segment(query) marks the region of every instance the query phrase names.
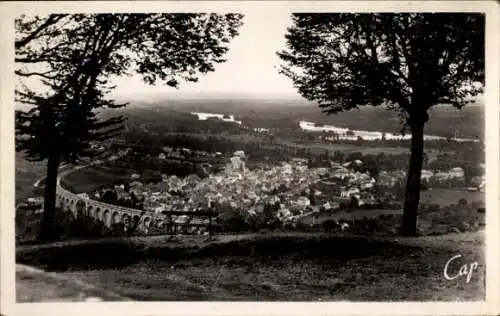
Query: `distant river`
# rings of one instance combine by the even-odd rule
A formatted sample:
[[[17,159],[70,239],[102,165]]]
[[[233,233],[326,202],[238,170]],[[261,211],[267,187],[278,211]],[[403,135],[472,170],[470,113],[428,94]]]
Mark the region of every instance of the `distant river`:
[[[299,125],[302,130],[310,132],[333,132],[337,134],[339,139],[356,141],[359,137],[365,140],[380,140],[384,137],[388,140],[407,140],[411,139],[411,135],[402,135],[389,132],[385,133],[377,131],[350,130],[349,128],[343,128],[330,125],[319,125],[314,122],[308,121],[299,121]],[[226,115],[218,113],[192,112],[192,115],[197,116],[198,120],[206,120],[211,118],[215,118],[230,123],[235,123],[242,126],[242,121],[235,120],[235,115]],[[446,140],[446,137],[434,135],[424,135],[424,140]],[[455,137],[450,139],[459,142],[479,142],[479,139],[461,138],[457,138]]]
[[[390,140],[407,140],[411,139],[411,135],[399,135],[391,133],[386,133],[374,131],[351,130],[348,128],[343,128],[330,125],[317,125],[316,123],[308,121],[300,121],[299,124],[300,128],[305,131],[316,132],[333,132],[339,135],[339,139],[346,140],[357,140],[359,136],[364,140],[381,140],[385,133],[385,139]],[[424,135],[424,140],[445,140],[448,138],[434,135]],[[479,142],[479,139],[457,138],[451,138],[452,140],[460,142]],[[349,132],[350,135],[346,134]]]

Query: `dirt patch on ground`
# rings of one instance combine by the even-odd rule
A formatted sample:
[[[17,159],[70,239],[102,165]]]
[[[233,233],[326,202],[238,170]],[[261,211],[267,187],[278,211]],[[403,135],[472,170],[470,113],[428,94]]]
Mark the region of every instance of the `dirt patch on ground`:
[[[65,276],[60,274],[50,273],[28,266],[16,264],[16,296],[18,302],[35,302],[50,301],[54,302],[61,301],[124,301],[129,299],[114,293],[108,290],[104,290],[78,280],[72,277]]]

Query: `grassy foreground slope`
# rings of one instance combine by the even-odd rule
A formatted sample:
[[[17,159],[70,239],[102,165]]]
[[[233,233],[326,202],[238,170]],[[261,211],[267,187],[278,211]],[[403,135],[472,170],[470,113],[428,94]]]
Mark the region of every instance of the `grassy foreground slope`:
[[[191,238],[167,241],[166,237],[138,238],[125,241],[78,243],[64,247],[26,248],[18,253],[24,260],[56,270],[63,276],[80,280],[135,300],[160,301],[187,300],[226,300],[345,301],[388,301],[411,300],[467,301],[483,299],[485,294],[484,283],[484,232],[400,239],[394,238],[363,238],[305,234],[283,235],[266,235],[222,236],[218,241],[209,243]],[[450,274],[455,274],[463,263],[478,262],[479,266],[473,273],[469,283],[463,278],[449,281],[444,278],[443,271],[446,261],[458,254],[464,256],[450,266]],[[91,250],[94,256],[84,255]]]

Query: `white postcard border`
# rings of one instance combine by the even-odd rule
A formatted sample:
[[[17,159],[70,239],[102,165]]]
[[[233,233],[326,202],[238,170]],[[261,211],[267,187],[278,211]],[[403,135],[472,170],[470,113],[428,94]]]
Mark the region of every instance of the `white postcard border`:
[[[0,28],[2,39],[0,43],[1,68],[0,145],[0,191],[1,291],[1,314],[6,315],[85,315],[94,314],[103,315],[301,315],[324,315],[328,314],[351,315],[482,315],[498,313],[500,292],[499,265],[499,182],[500,178],[499,87],[499,5],[494,1],[173,1],[108,1],[94,2],[55,1],[51,2],[0,2]],[[486,32],[486,80],[485,103],[486,107],[485,124],[487,185],[486,190],[486,250],[487,299],[483,302],[466,303],[412,302],[397,303],[349,302],[293,303],[275,302],[271,303],[197,302],[135,302],[113,303],[15,303],[14,192],[15,188],[13,100],[14,83],[13,68],[14,44],[13,19],[21,13],[32,14],[75,12],[222,12],[244,12],[259,10],[285,10],[291,12],[481,12],[487,13]]]

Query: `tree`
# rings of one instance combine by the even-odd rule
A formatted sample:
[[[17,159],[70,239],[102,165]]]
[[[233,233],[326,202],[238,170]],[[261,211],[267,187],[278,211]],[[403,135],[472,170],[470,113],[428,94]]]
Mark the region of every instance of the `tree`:
[[[114,190],[106,190],[103,194],[101,198],[102,201],[106,203],[114,204],[118,201],[118,197],[116,191]]]
[[[351,196],[349,203],[349,208],[350,208],[354,209],[359,207],[359,203],[358,199],[354,196]]]
[[[370,173],[371,177],[377,178],[381,170],[379,164],[376,159],[371,155],[365,155],[363,158],[362,170],[364,171],[368,171]]]
[[[485,21],[484,14],[446,13],[321,14],[293,14],[293,24],[286,33],[287,49],[277,53],[284,63],[280,71],[291,79],[304,98],[317,102],[326,114],[343,112],[369,104],[376,106],[384,105],[400,112],[404,128],[409,127],[412,134],[410,162],[406,188],[403,222],[401,229],[402,235],[416,235],[417,214],[420,196],[420,179],[422,164],[424,126],[428,119],[428,109],[438,104],[450,104],[460,109],[481,92],[484,81],[484,34]]]
[[[428,166],[429,162],[429,158],[428,154],[424,152],[423,155],[423,166],[426,167]]]
[[[68,15],[51,15],[47,17],[30,17],[22,16],[16,20],[15,60],[17,65],[16,74],[20,80],[16,88],[16,101],[25,105],[28,109],[16,111],[16,150],[25,152],[27,159],[36,161],[47,160],[44,213],[42,223],[42,239],[54,239],[51,233],[53,229],[57,173],[61,162],[76,163],[83,157],[91,157],[93,153],[89,149],[92,142],[101,141],[117,135],[122,130],[123,116],[111,116],[97,110],[124,106],[113,101],[108,95],[114,88],[109,81],[112,77],[139,74],[147,84],[152,84],[161,81],[172,87],[178,87],[181,81],[196,82],[200,74],[204,74],[215,70],[214,65],[225,61],[223,57],[228,50],[227,44],[236,36],[243,15],[237,14],[73,14]]]

